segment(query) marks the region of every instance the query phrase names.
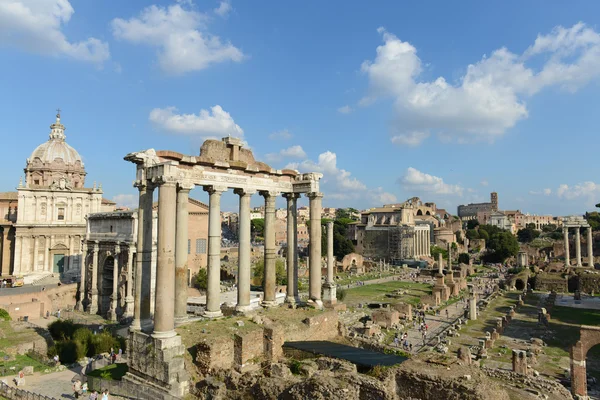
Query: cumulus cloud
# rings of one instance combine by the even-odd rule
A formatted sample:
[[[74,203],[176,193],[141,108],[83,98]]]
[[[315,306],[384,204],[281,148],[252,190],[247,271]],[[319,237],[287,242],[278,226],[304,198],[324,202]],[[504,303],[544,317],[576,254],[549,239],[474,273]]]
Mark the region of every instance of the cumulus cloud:
[[[352,112],[353,111],[351,107],[347,105],[346,105],[337,109],[338,112],[342,114],[348,114]]]
[[[229,61],[241,62],[244,57],[243,53],[230,43],[223,43],[219,37],[209,34],[205,30],[208,17],[204,14],[185,8],[180,4],[175,4],[165,8],[153,5],[143,9],[138,17],[133,17],[128,20],[117,18],[112,21],[113,34],[115,38],[136,44],[143,44],[157,48],[159,65],[165,72],[173,74],[181,74],[204,69],[213,64]]]
[[[489,184],[487,180],[485,179],[484,179],[479,183],[483,186],[488,186]]]
[[[393,194],[385,192],[382,188],[370,189],[363,182],[352,176],[351,172],[337,167],[337,154],[329,151],[320,154],[316,162],[312,160],[308,159],[299,162],[287,164],[286,168],[296,169],[302,172],[319,172],[323,174],[321,182],[321,191],[324,192],[327,198],[341,200],[356,200],[365,199],[374,205],[380,204],[386,202],[393,202],[396,198]]]
[[[130,208],[137,208],[139,204],[139,196],[132,194],[117,194],[119,195],[115,195],[111,200],[118,204],[116,205],[118,206]]]
[[[463,192],[463,188],[459,185],[454,185],[445,183],[442,178],[431,175],[420,171],[410,166],[406,171],[403,177],[401,177],[398,181],[406,190],[410,190],[416,192],[433,193],[437,194],[462,196]]]
[[[241,138],[243,134],[242,128],[236,124],[230,114],[224,110],[221,106],[215,104],[210,111],[203,109],[197,114],[177,114],[177,107],[155,108],[150,112],[149,119],[154,125],[161,129],[171,133],[193,136],[198,136],[203,138],[216,137],[221,137],[229,135]]]
[[[287,129],[283,129],[283,130],[271,133],[269,136],[269,139],[274,140],[288,140],[292,138],[293,136]]]
[[[595,183],[591,181],[585,181],[587,182],[580,183],[570,186],[566,184],[562,184],[558,187],[557,192],[557,197],[568,200],[574,200],[579,198],[583,198],[593,202],[600,197],[600,184]]]
[[[534,195],[541,195],[548,196],[552,194],[552,190],[550,188],[546,188],[538,191],[534,190],[529,191],[529,194]]]
[[[74,9],[68,0],[5,0],[0,2],[0,44],[17,47],[30,52],[47,55],[57,55],[66,56],[78,60],[100,64],[109,59],[110,55],[108,44],[92,37],[78,42],[72,42],[68,40],[62,30],[63,26],[67,24],[74,13]]]
[[[214,9],[215,14],[216,14],[223,18],[226,18],[231,11],[232,7],[229,1],[221,1],[218,7]]]
[[[422,143],[425,139],[429,137],[429,133],[422,131],[414,131],[412,132],[395,135],[391,138],[392,143],[399,145],[412,146],[417,146]]]
[[[600,34],[580,22],[569,28],[558,27],[546,35],[539,35],[533,44],[521,55],[514,53],[505,48],[500,48],[473,64],[467,66],[465,74],[455,83],[449,82],[443,77],[428,81],[421,79],[423,65],[415,47],[382,28],[378,29],[383,38],[383,44],[377,47],[375,59],[362,62],[361,69],[369,78],[369,92],[358,104],[368,106],[381,97],[391,97],[394,101],[394,119],[392,141],[402,145],[416,132],[436,133],[463,143],[478,139],[492,140],[514,126],[518,121],[528,117],[525,99],[547,87],[556,86],[573,92],[600,76]],[[527,64],[542,65],[537,69]]]
[[[308,156],[300,145],[295,145],[288,148],[284,149],[277,153],[270,153],[265,156],[266,160],[270,162],[278,162],[283,160],[292,158],[293,159],[304,159]]]

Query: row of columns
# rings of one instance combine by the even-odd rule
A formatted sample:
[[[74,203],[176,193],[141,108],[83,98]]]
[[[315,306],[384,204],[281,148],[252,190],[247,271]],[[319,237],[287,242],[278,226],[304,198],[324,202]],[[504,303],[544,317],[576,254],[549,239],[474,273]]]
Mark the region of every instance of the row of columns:
[[[194,185],[185,185],[169,177],[163,177],[160,181],[135,183],[139,190],[138,241],[138,267],[136,271],[136,294],[134,304],[134,320],[130,329],[147,329],[150,321],[149,305],[143,301],[149,298],[152,224],[152,194],[155,184],[159,189],[158,204],[158,246],[153,337],[170,337],[175,335],[175,322],[183,322],[187,317],[187,244],[188,240],[187,211],[189,192]],[[208,258],[206,308],[204,316],[214,319],[222,315],[220,308],[220,290],[221,224],[220,211],[221,195],[229,188],[217,186],[204,186],[209,195]],[[257,190],[235,189],[235,193],[240,197],[239,210],[239,250],[237,311],[245,312],[250,306],[251,253],[250,226],[250,200]],[[276,290],[275,201],[278,191],[259,191],[265,200],[264,291],[263,306],[274,306]],[[321,307],[321,193],[310,193],[310,269],[309,302]],[[284,193],[288,203],[288,233],[293,232],[288,238],[288,301],[297,301],[297,202],[298,194]]]
[[[415,229],[414,242],[414,257],[426,256],[430,256],[430,238],[428,230]]]
[[[586,226],[587,238],[587,248],[588,266],[594,266],[593,249],[593,240],[592,229],[589,225],[587,228]],[[581,243],[580,230],[581,226],[575,226],[575,236],[576,258],[576,267],[582,267]],[[569,234],[569,226],[563,226],[564,243],[565,255],[565,263],[566,267],[571,266],[570,257]]]

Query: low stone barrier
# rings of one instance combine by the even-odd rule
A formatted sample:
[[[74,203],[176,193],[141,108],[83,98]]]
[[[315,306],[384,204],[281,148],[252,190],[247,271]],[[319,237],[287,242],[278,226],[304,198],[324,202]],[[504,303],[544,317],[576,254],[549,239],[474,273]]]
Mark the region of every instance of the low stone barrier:
[[[5,398],[9,400],[57,400],[57,399],[43,395],[31,392],[21,389],[12,387],[7,384],[3,382],[0,382],[0,395]]]

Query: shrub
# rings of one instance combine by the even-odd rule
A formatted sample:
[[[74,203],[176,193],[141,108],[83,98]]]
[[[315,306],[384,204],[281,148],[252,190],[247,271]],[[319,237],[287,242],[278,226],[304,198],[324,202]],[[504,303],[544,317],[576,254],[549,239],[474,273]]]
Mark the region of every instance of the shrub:
[[[336,299],[339,301],[343,301],[345,298],[347,294],[346,290],[345,289],[341,289],[336,292]]]
[[[77,341],[72,340],[68,340],[57,343],[55,346],[60,359],[61,363],[65,364],[69,364],[73,363],[86,356],[87,346],[85,346],[81,343]]]
[[[57,320],[48,325],[48,329],[51,335],[54,340],[68,340],[72,339],[74,333],[79,327],[78,325],[74,324],[72,320]]]
[[[111,346],[116,352],[120,345],[119,341],[112,336],[109,332],[104,331],[96,335],[91,336],[91,345],[89,350],[92,355],[110,352]]]
[[[4,309],[0,308],[0,320],[9,321],[11,320],[11,318],[8,312]]]

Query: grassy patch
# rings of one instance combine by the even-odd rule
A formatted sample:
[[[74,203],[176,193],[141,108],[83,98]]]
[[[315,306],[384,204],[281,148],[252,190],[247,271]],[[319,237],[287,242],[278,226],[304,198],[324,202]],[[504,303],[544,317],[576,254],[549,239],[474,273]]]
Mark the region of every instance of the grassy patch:
[[[556,319],[562,322],[570,324],[596,326],[600,325],[600,310],[586,309],[575,308],[571,307],[556,306],[552,309],[551,316],[552,320]]]
[[[18,371],[27,366],[33,366],[35,371],[42,371],[51,368],[50,366],[39,361],[26,355],[16,355],[14,360],[5,361],[6,354],[0,351],[0,376],[4,376],[15,375]]]
[[[97,369],[89,373],[88,372],[88,376],[99,377],[103,379],[112,380],[119,380],[128,372],[128,368],[126,363],[116,363],[107,366],[103,368]]]
[[[397,303],[401,302],[416,305],[420,302],[421,297],[431,294],[431,285],[420,283],[396,281],[392,281],[379,284],[365,285],[350,289],[346,289],[347,293],[345,302],[348,304],[371,302],[382,302]],[[399,289],[406,290],[405,294],[397,298],[386,297],[387,294]]]

